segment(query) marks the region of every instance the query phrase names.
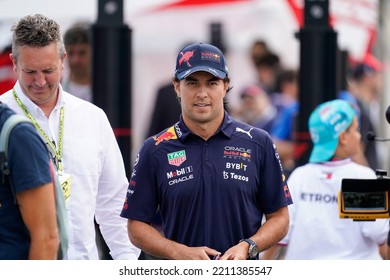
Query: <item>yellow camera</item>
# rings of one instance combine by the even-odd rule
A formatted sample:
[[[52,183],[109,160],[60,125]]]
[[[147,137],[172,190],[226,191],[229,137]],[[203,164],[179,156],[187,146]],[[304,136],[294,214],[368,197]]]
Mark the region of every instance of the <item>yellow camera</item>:
[[[381,218],[390,218],[389,207],[390,178],[383,176],[383,171],[377,172],[378,179],[343,179],[341,189],[338,196],[338,202],[340,218],[351,219],[355,221],[372,221]]]

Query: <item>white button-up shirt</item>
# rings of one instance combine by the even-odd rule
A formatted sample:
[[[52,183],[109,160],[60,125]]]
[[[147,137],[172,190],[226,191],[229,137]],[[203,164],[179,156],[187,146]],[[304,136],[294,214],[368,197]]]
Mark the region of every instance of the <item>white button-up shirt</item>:
[[[130,243],[127,231],[127,220],[120,217],[120,212],[122,208],[128,185],[122,156],[112,128],[104,111],[91,103],[81,100],[62,90],[61,86],[58,100],[56,106],[47,119],[42,110],[23,94],[18,82],[14,88],[19,98],[49,137],[58,144],[60,107],[64,106],[63,153],[62,161],[63,165],[63,173],[71,175],[71,185],[70,198],[66,201],[67,207],[69,234],[69,247],[66,259],[98,259],[98,254],[95,239],[94,216],[99,225],[102,234],[109,248],[112,259],[137,259],[141,251]],[[25,114],[14,98],[11,90],[0,96],[0,100],[18,113]]]

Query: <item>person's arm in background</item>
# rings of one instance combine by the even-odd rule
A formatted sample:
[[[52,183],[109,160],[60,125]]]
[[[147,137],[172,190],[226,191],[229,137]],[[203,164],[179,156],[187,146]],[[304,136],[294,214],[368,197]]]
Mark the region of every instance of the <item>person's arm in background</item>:
[[[30,239],[29,259],[57,259],[57,254],[59,247],[59,235],[57,226],[57,222],[55,198],[55,191],[53,183],[53,167],[50,160],[49,153],[44,143],[33,125],[26,123],[21,123],[16,125],[9,136],[8,157],[8,162],[10,169],[10,178],[23,222],[29,231]]]
[[[29,255],[29,259],[40,259],[44,260],[55,259],[57,258],[57,252],[59,248],[59,239],[57,225],[56,215],[54,187],[52,183],[49,183],[44,185],[17,193],[16,196],[22,217],[25,224],[30,233],[31,241]]]

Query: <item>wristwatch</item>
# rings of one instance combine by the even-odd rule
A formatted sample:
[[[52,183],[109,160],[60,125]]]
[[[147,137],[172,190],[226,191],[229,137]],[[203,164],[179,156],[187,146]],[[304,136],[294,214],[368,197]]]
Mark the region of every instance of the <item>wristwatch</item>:
[[[256,258],[259,252],[259,250],[256,244],[253,240],[249,239],[243,239],[238,242],[247,242],[249,245],[248,253],[249,259],[253,259]]]

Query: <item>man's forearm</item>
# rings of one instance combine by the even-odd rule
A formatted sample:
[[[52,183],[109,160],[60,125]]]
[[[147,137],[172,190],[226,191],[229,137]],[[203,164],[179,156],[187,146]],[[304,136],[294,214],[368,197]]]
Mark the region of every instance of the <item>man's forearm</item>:
[[[284,238],[288,231],[289,225],[289,218],[288,211],[287,207],[283,207],[274,213],[267,215],[267,221],[262,225],[258,231],[252,238],[256,243],[260,251],[263,251],[277,244],[280,240]]]
[[[139,221],[133,220],[128,220],[128,229],[129,237],[132,243],[137,247],[149,254],[159,258],[168,259],[177,259],[179,252],[181,246],[186,247],[183,245],[175,242],[166,238],[159,233],[156,229],[149,225],[145,223]]]

